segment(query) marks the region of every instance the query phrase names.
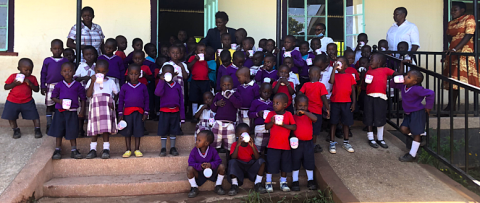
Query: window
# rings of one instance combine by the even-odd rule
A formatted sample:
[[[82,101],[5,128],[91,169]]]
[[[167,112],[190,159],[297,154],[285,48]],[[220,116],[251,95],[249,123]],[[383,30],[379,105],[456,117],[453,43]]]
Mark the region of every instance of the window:
[[[0,0],[0,51],[7,51],[8,49],[8,45],[9,39],[8,41],[9,35],[8,29],[9,27],[9,0]]]
[[[328,26],[328,22],[326,21],[328,13],[327,4],[325,0],[288,0],[288,26],[287,30],[288,34],[294,36],[302,41],[305,41],[314,37],[315,31],[315,23],[324,23]],[[325,34],[328,35],[328,28]]]

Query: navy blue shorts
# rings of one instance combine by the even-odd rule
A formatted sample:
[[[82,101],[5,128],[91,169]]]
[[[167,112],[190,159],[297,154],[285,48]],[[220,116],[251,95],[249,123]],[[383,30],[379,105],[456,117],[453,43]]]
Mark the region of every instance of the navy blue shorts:
[[[36,107],[34,99],[33,99],[29,101],[29,102],[21,104],[14,103],[7,100],[5,104],[4,109],[2,115],[2,119],[10,120],[14,120],[18,119],[18,115],[21,113],[23,119],[28,120],[34,120],[39,119],[39,115]]]
[[[180,129],[180,112],[173,112],[175,113],[167,112],[160,112],[159,116],[158,127],[157,135],[162,136],[162,138],[166,138],[168,134],[171,137],[175,137],[180,134],[181,130]]]
[[[250,181],[254,182],[258,173],[259,170],[262,164],[266,161],[260,157],[257,161],[253,159],[248,162],[246,162],[236,159],[231,159],[228,164],[228,173],[227,180],[230,184],[231,182],[231,176],[229,175],[233,175],[237,177],[238,182],[238,186],[242,186],[244,178],[248,178]]]
[[[72,140],[77,138],[78,136],[79,127],[78,116],[77,111],[66,111],[60,112],[56,109],[53,117],[52,124],[47,134],[50,136],[59,138],[60,137],[65,137],[66,140]]]
[[[317,121],[312,123],[313,131],[313,135],[320,135],[320,133],[322,129],[322,123],[323,119],[322,114],[318,114],[312,113],[317,117]]]
[[[343,103],[337,102],[332,102],[330,108],[331,115],[330,119],[330,123],[335,125],[339,123],[340,121],[343,125],[352,126],[354,122],[353,117],[353,113],[350,108],[352,103],[350,102],[341,102]]]
[[[206,92],[210,91],[210,81],[208,80],[193,80],[188,83],[190,84],[189,91],[189,100],[193,103],[203,103],[203,94]]]
[[[297,149],[292,149],[292,167],[293,171],[301,170],[300,169],[303,164],[303,167],[307,170],[314,170],[315,166],[314,153],[314,144],[312,140],[305,141],[299,140],[299,145]]]
[[[280,172],[280,171],[290,173],[288,172],[292,172],[292,159],[291,150],[285,150],[268,148],[267,151],[267,155],[266,159],[268,160],[267,165],[267,172],[270,174],[276,174]]]
[[[383,99],[378,97],[374,97],[366,95],[364,99],[364,108],[363,121],[366,126],[370,126],[381,127],[385,125],[386,124],[386,120],[387,106],[388,105],[387,101]]]
[[[425,110],[423,109],[418,111],[412,112],[409,114],[405,114],[404,119],[401,125],[402,126],[408,127],[412,135],[419,135],[425,132],[426,114]]]
[[[212,173],[213,172],[211,177],[210,178],[206,178],[203,173],[203,169],[202,171],[198,171],[198,177],[195,178],[195,180],[197,184],[199,187],[203,185],[207,180],[209,180],[213,182],[216,182],[218,176],[217,171],[217,169],[212,169]]]
[[[134,137],[143,137],[144,135],[144,122],[142,121],[143,115],[138,112],[139,111],[135,111],[129,115],[124,115],[123,118],[127,125],[123,130],[119,131],[120,134],[127,137],[133,136]]]

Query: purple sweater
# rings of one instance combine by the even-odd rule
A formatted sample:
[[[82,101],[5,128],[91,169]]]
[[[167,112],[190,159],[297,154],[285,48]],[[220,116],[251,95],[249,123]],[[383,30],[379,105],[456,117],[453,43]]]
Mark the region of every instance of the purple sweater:
[[[244,108],[249,109],[253,100],[258,99],[260,95],[259,90],[260,92],[260,89],[258,85],[253,81],[252,80],[251,84],[243,84],[238,87],[237,90],[241,97],[242,101],[241,109],[242,108]]]
[[[158,65],[156,63],[149,60],[145,60],[143,63],[143,65],[147,65],[150,69],[151,72],[154,73],[156,68],[158,68]]]
[[[305,64],[305,61],[303,59],[301,53],[297,50],[295,49],[290,52],[291,54],[291,58],[292,58],[294,63],[294,67],[292,67],[291,71],[298,74],[299,73],[299,69]],[[283,49],[281,52],[282,59],[281,63],[282,65],[285,57],[284,56],[285,51]]]
[[[406,91],[406,86],[404,84],[400,84],[394,83],[393,78],[390,82],[390,87],[395,88],[401,90],[402,102],[402,106],[405,112],[405,113],[409,113],[417,111],[424,109],[432,109],[434,104],[435,93],[431,90],[429,89],[425,89],[424,87],[416,85],[411,87],[407,90]],[[425,107],[421,102],[425,99],[426,105],[425,103]]]
[[[224,75],[228,75],[232,77],[233,83],[233,88],[237,88],[240,84],[238,80],[238,76],[237,78],[236,73],[238,69],[238,67],[236,67],[236,66],[232,64],[231,66],[227,67],[226,71],[225,69]]]
[[[309,77],[308,73],[309,69],[310,66],[307,65],[306,60],[303,60],[303,66],[302,64],[299,76],[302,77],[307,78]],[[316,56],[312,53],[308,53],[308,58],[312,59],[312,63],[313,65],[313,60],[315,57]]]
[[[122,85],[121,89],[119,93],[118,104],[118,111],[119,115],[123,115],[124,108],[131,107],[138,107],[143,108],[144,112],[144,114],[148,114],[149,108],[149,96],[148,91],[146,85],[139,83],[137,85],[133,86],[131,83],[127,82],[126,84]]]
[[[215,120],[225,120],[233,122],[237,121],[236,120],[237,114],[237,110],[241,107],[242,103],[242,99],[238,91],[235,91],[230,97],[229,99],[225,98],[222,94],[221,92],[218,92],[215,97],[213,101],[214,106],[213,104],[211,107],[212,111],[216,113],[215,118]],[[225,101],[225,105],[223,107],[217,106],[216,107],[216,102],[222,99]]]
[[[227,69],[228,68],[223,65],[220,65],[217,72],[217,79],[216,86],[216,90],[220,91],[221,89],[220,85],[221,81],[221,77],[225,74],[225,72]]]
[[[201,165],[204,163],[210,163],[211,165],[211,169],[213,170],[217,169],[220,164],[222,163],[222,159],[219,156],[216,150],[212,147],[208,147],[206,151],[205,155],[202,155],[199,149],[195,147],[194,147],[191,152],[189,156],[188,162],[189,166],[191,166],[197,171],[203,171],[203,169]]]
[[[173,108],[178,107],[180,111],[180,116],[181,120],[185,120],[184,100],[181,86],[176,82],[174,81],[171,85],[166,82],[161,80],[162,81],[159,81],[155,90],[155,95],[160,97],[160,108]]]
[[[116,78],[120,81],[120,84],[123,84],[125,80],[125,68],[123,64],[122,58],[116,55],[114,55],[111,57],[109,57],[105,55],[102,55],[98,57],[98,60],[102,59],[105,60],[109,63],[109,70],[106,76],[108,76]]]
[[[279,78],[277,74],[277,70],[268,71],[261,69],[259,69],[259,70],[255,76],[255,81],[258,83],[263,83],[265,77],[266,78],[270,78],[272,82],[278,80]]]
[[[263,118],[258,116],[258,112],[265,110],[273,111],[273,102],[269,100],[265,101],[264,101],[261,99],[257,99],[252,102],[252,103],[248,114],[250,118],[254,118],[255,119],[254,122],[255,125],[264,125],[265,123],[264,119]]]
[[[68,62],[68,59],[64,58],[61,58],[58,62],[52,57],[47,57],[49,58],[45,58],[41,71],[40,86],[42,88],[46,88],[47,86],[46,87],[47,84],[56,83],[61,81],[64,79],[60,72],[61,72],[61,67],[63,63]]]
[[[254,65],[253,62],[252,58],[248,57],[246,57],[245,60],[243,67],[244,66],[249,68],[252,67]],[[244,51],[245,55],[246,56],[246,51]]]
[[[61,100],[64,99],[69,99],[72,101],[70,109],[76,109],[80,107],[79,100],[85,101],[86,99],[86,93],[85,89],[81,84],[81,83],[74,81],[73,81],[69,86],[67,82],[63,81],[56,84],[52,93],[51,98],[57,98]],[[61,104],[56,102],[55,107],[57,109],[63,109]]]

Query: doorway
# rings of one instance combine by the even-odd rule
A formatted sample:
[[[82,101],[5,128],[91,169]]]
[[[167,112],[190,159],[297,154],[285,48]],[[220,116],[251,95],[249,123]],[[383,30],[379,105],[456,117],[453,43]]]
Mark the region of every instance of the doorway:
[[[176,38],[179,30],[183,30],[187,32],[187,36],[190,37],[200,38],[204,36],[204,0],[158,0],[158,41],[161,44],[170,44],[169,41],[172,36]]]

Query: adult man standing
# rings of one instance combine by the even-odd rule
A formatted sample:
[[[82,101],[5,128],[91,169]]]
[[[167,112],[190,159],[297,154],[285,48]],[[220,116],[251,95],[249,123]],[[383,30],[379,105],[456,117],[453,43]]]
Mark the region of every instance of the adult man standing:
[[[407,13],[407,9],[404,7],[399,7],[394,10],[393,18],[395,22],[390,28],[387,33],[386,41],[388,41],[389,51],[397,51],[397,46],[399,42],[406,41],[409,45],[409,51],[416,52],[420,46],[419,41],[419,34],[418,29],[416,25],[406,20]]]

